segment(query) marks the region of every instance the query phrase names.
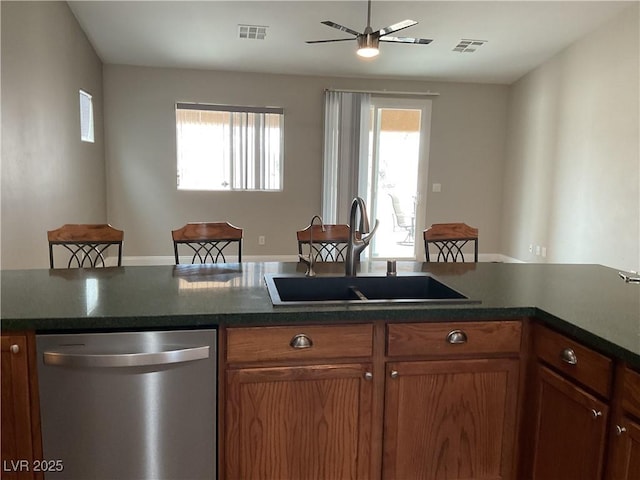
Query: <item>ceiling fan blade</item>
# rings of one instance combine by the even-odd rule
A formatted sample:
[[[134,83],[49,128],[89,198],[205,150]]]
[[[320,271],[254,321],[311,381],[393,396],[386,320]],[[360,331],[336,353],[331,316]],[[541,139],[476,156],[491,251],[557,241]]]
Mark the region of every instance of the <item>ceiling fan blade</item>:
[[[381,37],[388,34],[410,27],[415,25],[419,22],[407,19],[379,30],[378,31]]]
[[[384,36],[379,39],[380,41],[387,42],[407,43],[410,44],[429,44],[434,40],[430,39],[415,38],[407,37]]]
[[[338,29],[338,30],[346,32],[356,36],[360,35],[360,32],[358,32],[354,30],[331,21],[322,21],[321,23],[330,27]]]
[[[318,43],[339,42],[342,41],[352,41],[355,39],[353,38],[345,38],[341,39],[333,39],[321,40],[307,41],[305,42],[309,44]]]

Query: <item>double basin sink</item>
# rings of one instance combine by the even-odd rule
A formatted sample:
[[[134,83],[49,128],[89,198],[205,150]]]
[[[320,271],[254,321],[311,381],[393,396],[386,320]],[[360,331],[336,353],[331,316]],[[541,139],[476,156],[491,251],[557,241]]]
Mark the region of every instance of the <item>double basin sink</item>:
[[[325,276],[307,277],[299,275],[267,274],[265,280],[270,297],[274,306],[293,305],[291,306],[334,304],[378,304],[411,303],[447,304],[454,303],[478,303],[427,274],[394,276],[358,276],[354,277],[338,276]]]

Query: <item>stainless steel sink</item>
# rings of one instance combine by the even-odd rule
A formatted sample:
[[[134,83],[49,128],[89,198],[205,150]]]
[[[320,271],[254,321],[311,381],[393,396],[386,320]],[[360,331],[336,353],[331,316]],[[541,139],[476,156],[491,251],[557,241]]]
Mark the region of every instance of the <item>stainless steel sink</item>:
[[[299,275],[267,274],[265,280],[273,305],[277,306],[288,305],[356,304],[405,303],[478,303],[427,274],[392,276],[358,276],[354,277],[336,276],[325,276],[307,277]]]

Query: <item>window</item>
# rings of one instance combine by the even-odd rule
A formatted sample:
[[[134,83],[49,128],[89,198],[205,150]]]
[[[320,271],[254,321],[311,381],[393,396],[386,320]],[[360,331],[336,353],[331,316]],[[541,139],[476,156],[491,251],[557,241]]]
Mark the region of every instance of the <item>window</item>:
[[[243,190],[276,191],[282,190],[283,152],[283,124],[284,114],[282,108],[260,107],[247,107],[177,103],[176,109],[177,153],[177,189],[182,190]]]
[[[93,114],[92,95],[82,90],[79,90],[80,108],[81,141],[94,143],[94,121]]]

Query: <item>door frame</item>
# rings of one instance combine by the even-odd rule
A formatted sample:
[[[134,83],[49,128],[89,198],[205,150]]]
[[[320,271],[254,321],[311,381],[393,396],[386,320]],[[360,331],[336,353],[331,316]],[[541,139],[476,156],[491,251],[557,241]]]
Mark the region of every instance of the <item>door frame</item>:
[[[402,257],[402,260],[418,260],[424,256],[424,250],[421,233],[426,227],[426,201],[428,190],[427,180],[428,176],[432,107],[432,98],[405,98],[371,95],[371,126],[370,153],[369,158],[365,165],[360,165],[359,184],[360,195],[367,199],[370,206],[371,218],[375,218],[376,208],[375,199],[377,191],[377,169],[379,162],[378,154],[379,148],[379,138],[378,109],[397,109],[420,110],[420,137],[418,157],[418,176],[416,184],[416,203],[414,237],[414,249],[412,257]],[[375,260],[387,260],[395,257],[375,257]],[[372,258],[367,248],[365,252],[367,258]]]

